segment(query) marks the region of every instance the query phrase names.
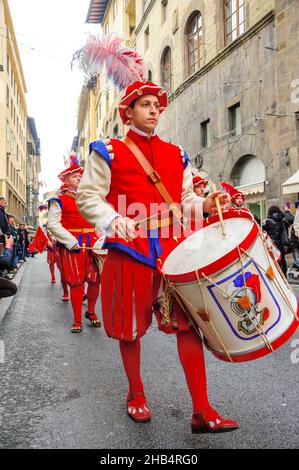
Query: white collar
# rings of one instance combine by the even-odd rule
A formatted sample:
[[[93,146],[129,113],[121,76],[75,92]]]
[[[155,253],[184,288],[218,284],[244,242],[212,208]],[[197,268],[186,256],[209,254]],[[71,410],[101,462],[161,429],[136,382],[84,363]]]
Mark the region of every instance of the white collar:
[[[147,137],[149,140],[149,138],[154,136],[157,135],[156,130],[154,130],[152,134],[150,135],[152,136],[148,136],[148,134],[147,134],[135,127],[136,126],[131,125],[130,127],[129,125],[130,130],[143,137]]]

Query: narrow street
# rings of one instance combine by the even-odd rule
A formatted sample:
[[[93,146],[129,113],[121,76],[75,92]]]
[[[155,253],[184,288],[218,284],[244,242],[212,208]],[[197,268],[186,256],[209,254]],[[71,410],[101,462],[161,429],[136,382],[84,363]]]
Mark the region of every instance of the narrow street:
[[[152,422],[144,425],[137,425],[127,417],[124,400],[127,392],[127,384],[124,376],[116,342],[107,338],[103,329],[94,329],[85,322],[83,334],[74,336],[69,332],[72,321],[71,305],[61,303],[60,283],[51,286],[45,255],[28,260],[18,292],[0,326],[0,338],[5,343],[5,362],[0,365],[0,448],[43,448],[130,449],[139,448],[143,449],[252,448],[297,448],[299,443],[298,404],[299,364],[291,363],[292,341],[299,340],[299,331],[287,344],[274,354],[255,362],[230,365],[215,359],[207,352],[207,371],[211,401],[221,414],[237,419],[241,422],[241,429],[236,432],[215,436],[211,435],[193,436],[190,431],[191,407],[183,375],[177,356],[175,337],[166,336],[158,332],[155,323],[142,342],[143,378],[153,417]]]

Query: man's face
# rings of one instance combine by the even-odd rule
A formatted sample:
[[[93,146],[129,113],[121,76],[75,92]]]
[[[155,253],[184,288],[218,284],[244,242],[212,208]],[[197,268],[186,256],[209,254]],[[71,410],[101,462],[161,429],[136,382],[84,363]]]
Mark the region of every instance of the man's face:
[[[201,184],[199,184],[194,187],[194,192],[195,192],[197,196],[204,197],[204,195],[206,191],[206,186]]]
[[[4,209],[7,205],[7,200],[3,199],[1,199],[0,202],[0,207],[1,205]]]
[[[126,112],[127,116],[131,121],[132,125],[145,133],[150,134],[154,131],[157,126],[159,118],[160,112],[160,103],[157,97],[153,95],[147,95],[138,99],[135,103],[134,108],[129,107]]]
[[[25,227],[24,224],[20,224],[19,227],[22,231]]]
[[[68,186],[69,189],[75,191],[77,190],[81,180],[82,176],[80,172],[77,172],[72,174],[67,177],[66,182]]]
[[[240,207],[244,206],[243,205],[243,198],[239,197],[238,197],[236,198],[235,198],[233,202],[235,206]]]
[[[14,217],[8,217],[8,223],[12,225],[16,222],[15,221]]]

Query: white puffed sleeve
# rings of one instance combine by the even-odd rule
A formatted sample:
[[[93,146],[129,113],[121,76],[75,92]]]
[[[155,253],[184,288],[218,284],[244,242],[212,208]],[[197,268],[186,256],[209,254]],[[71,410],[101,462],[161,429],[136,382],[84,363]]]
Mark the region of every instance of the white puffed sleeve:
[[[77,239],[66,229],[62,226],[61,221],[61,216],[62,212],[60,206],[58,202],[53,199],[50,203],[48,214],[48,228],[53,237],[60,243],[63,244],[70,250],[78,243]]]
[[[106,160],[94,150],[90,155],[86,164],[83,176],[77,192],[77,206],[82,216],[91,224],[96,228],[97,232],[102,233],[104,236],[107,232],[107,229],[110,224],[115,218],[120,216],[111,205],[107,203],[106,198],[110,190],[111,180],[111,173],[110,168]]]

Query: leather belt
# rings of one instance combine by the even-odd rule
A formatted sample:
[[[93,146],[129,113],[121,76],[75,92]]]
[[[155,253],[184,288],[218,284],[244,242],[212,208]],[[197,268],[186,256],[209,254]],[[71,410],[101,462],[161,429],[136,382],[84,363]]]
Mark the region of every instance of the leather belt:
[[[152,219],[140,224],[141,226],[146,225],[146,228],[149,230],[156,230],[163,227],[170,226],[173,224],[173,219],[171,218],[165,218],[163,219],[158,220],[156,219]]]
[[[81,228],[79,229],[68,229],[69,232],[74,233],[84,233],[82,234],[94,233],[96,231],[95,228]]]

